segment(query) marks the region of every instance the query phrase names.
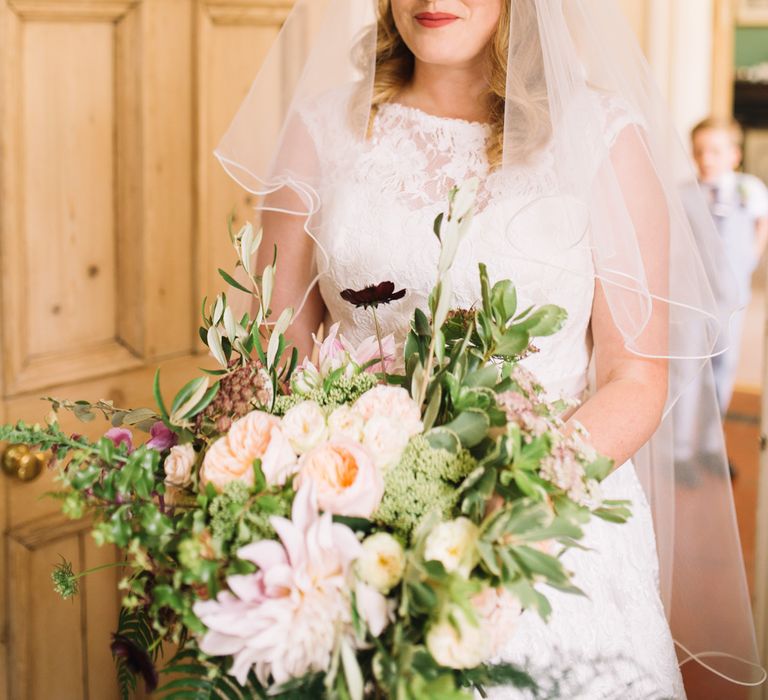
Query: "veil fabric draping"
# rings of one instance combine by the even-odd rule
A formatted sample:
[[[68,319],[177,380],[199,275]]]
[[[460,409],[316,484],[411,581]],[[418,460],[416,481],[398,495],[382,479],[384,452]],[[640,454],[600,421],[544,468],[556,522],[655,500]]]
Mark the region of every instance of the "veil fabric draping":
[[[574,204],[558,212],[558,243],[564,250],[589,248],[614,321],[629,350],[641,357],[668,358],[670,379],[664,419],[653,437],[633,459],[653,510],[660,564],[662,596],[682,663],[690,657],[738,683],[759,683],[764,675],[758,663],[750,603],[709,360],[728,346],[728,322],[737,307],[735,287],[723,266],[721,245],[690,163],[636,41],[614,0],[514,0],[510,5],[510,26],[502,139],[497,173],[510,176],[533,161],[544,143],[553,146],[555,181],[510,217],[498,244],[513,246],[523,259],[538,260],[530,238],[552,217],[552,197]],[[259,209],[302,219],[304,232],[315,239],[322,214],[323,164],[302,122],[301,113],[333,93],[347,96],[327,118],[329,131],[343,123],[347,137],[336,160],[343,163],[368,136],[377,56],[376,0],[299,0],[215,153],[226,170],[243,188],[260,197]],[[609,96],[621,134],[608,134],[596,95]],[[675,411],[677,400],[693,394],[698,411]],[[686,450],[675,450],[675,422],[686,437]],[[327,261],[318,243],[317,278],[323,275]]]

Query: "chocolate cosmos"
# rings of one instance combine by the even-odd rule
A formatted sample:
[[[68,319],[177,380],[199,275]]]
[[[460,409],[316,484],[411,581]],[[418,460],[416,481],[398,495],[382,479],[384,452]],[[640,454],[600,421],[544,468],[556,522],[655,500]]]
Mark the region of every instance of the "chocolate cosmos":
[[[340,294],[343,299],[359,308],[375,307],[381,304],[386,304],[403,298],[406,294],[406,290],[400,290],[396,292],[394,282],[386,281],[376,285],[368,286],[360,290],[345,289]]]

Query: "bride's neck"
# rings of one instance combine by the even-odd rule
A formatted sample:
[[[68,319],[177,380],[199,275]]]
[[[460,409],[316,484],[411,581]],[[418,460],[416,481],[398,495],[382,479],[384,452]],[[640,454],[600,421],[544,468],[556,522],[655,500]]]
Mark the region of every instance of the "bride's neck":
[[[470,121],[488,121],[487,100],[487,86],[481,64],[455,67],[423,63],[416,59],[412,81],[399,93],[397,100],[405,105],[418,108],[430,114],[443,117],[464,119]]]

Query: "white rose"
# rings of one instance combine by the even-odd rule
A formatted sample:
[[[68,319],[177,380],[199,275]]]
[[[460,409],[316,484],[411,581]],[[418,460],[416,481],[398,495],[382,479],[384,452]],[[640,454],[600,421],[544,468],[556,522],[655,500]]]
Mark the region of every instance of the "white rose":
[[[477,526],[471,520],[461,517],[454,520],[441,523],[432,530],[426,539],[424,557],[426,561],[433,560],[441,562],[448,572],[455,572],[467,578],[479,560],[476,545],[479,533]]]
[[[361,396],[353,405],[353,409],[361,415],[366,422],[375,416],[385,416],[397,422],[404,433],[409,437],[421,433],[423,429],[419,407],[404,388],[384,385],[378,385]]]
[[[182,488],[189,486],[192,480],[192,468],[196,460],[197,454],[191,444],[187,443],[182,445],[176,445],[170,448],[170,452],[164,462],[164,469],[166,476],[165,481],[169,484]]]
[[[352,410],[349,406],[343,405],[334,410],[328,418],[328,426],[331,439],[335,439],[340,437],[344,437],[361,443],[363,439],[364,420],[360,414]]]
[[[384,532],[380,532],[367,537],[362,544],[362,551],[357,561],[358,573],[362,580],[369,584],[382,593],[387,593],[400,582],[405,566],[405,556],[403,548],[397,540],[389,534]]]
[[[296,453],[300,455],[312,449],[328,438],[328,432],[325,413],[321,407],[314,401],[304,401],[288,410],[282,420],[282,429]]]
[[[487,660],[490,656],[488,639],[484,629],[479,625],[473,624],[467,617],[463,610],[457,606],[453,606],[448,615],[440,621],[431,625],[426,636],[426,644],[429,651],[437,663],[448,668],[461,669],[475,668]]]
[[[381,469],[386,469],[398,463],[409,440],[409,435],[396,420],[385,416],[375,415],[365,424],[362,443],[372,456],[377,467]]]

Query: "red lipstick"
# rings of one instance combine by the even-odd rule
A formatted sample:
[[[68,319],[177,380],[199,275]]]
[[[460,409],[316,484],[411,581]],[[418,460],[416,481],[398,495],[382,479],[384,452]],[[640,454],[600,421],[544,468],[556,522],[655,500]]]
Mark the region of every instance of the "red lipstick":
[[[415,16],[416,21],[423,26],[429,28],[437,28],[445,26],[459,19],[457,16],[446,13],[437,13],[423,12],[425,13],[420,13]]]

